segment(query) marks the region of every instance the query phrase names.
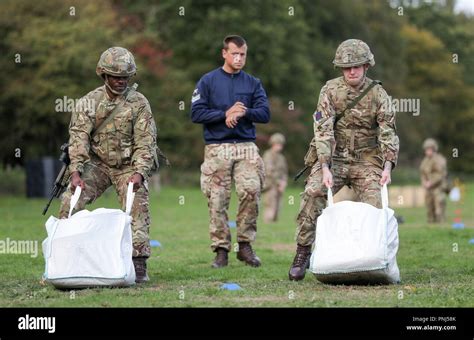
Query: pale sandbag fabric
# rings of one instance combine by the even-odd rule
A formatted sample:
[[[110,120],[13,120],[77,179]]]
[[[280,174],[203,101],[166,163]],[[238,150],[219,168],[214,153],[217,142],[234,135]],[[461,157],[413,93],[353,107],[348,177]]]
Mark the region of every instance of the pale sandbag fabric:
[[[388,284],[400,282],[400,274],[396,259],[399,244],[398,231],[398,224],[393,210],[388,207],[388,191],[385,184],[382,188],[382,210],[371,205],[359,202],[345,201],[334,203],[331,190],[328,191],[328,207],[324,209],[317,221],[316,239],[313,252],[311,257],[309,270],[314,273],[317,279],[323,283],[338,284]]]
[[[131,218],[130,213],[134,198],[133,183],[129,183],[125,210],[100,208],[93,211],[83,210],[78,212],[71,216],[71,213],[81,194],[81,190],[79,186],[71,199],[70,211],[68,219],[58,219],[52,216],[46,222],[47,237],[42,244],[45,263],[45,271],[43,275],[43,279],[58,288],[80,288],[102,286],[129,286],[135,284],[135,272],[132,260],[132,243]]]

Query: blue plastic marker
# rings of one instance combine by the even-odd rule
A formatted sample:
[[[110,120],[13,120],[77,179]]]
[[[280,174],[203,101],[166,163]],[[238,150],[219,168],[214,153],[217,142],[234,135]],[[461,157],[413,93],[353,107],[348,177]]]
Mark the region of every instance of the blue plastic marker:
[[[464,223],[453,223],[452,228],[455,229],[464,229]]]
[[[236,226],[236,222],[234,221],[228,221],[228,224],[229,228],[235,228]]]
[[[234,283],[225,283],[219,288],[232,291],[238,290],[240,290],[242,289],[238,284]]]
[[[470,244],[474,244],[474,238],[470,240],[469,243]]]
[[[157,240],[150,240],[150,246],[153,247],[161,247],[161,243]]]

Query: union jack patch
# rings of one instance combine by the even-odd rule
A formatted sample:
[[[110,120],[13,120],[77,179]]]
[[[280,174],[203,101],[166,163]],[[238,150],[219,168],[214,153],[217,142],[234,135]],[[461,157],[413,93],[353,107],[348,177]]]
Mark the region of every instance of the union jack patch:
[[[319,121],[322,117],[322,114],[319,110],[318,112],[315,112],[313,116],[315,121]]]

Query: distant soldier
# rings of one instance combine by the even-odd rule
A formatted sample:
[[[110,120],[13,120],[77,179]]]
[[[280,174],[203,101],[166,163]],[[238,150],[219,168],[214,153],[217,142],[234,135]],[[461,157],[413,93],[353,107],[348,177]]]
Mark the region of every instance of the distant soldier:
[[[156,161],[156,127],[148,100],[142,94],[127,86],[130,79],[136,72],[136,66],[133,55],[126,49],[121,47],[111,47],[102,54],[97,65],[96,72],[105,84],[90,92],[82,100],[94,102],[93,109],[77,110],[73,113],[69,128],[69,152],[71,177],[69,187],[61,197],[60,218],[66,218],[69,211],[71,196],[78,185],[83,190],[74,212],[84,209],[85,205],[94,202],[110,185],[114,186],[123,208],[125,208],[127,187],[129,182],[134,183],[135,196],[131,212],[132,220],[133,262],[135,267],[137,284],[148,280],[146,261],[150,255],[149,234],[150,219],[148,185],[148,179]]]
[[[430,138],[424,141],[423,146],[425,156],[420,166],[421,183],[425,190],[425,202],[427,209],[428,223],[439,223],[445,221],[446,196],[448,188],[447,175],[447,168],[446,159],[438,151],[438,144],[434,139]]]
[[[237,259],[257,268],[261,263],[251,246],[256,237],[258,209],[260,195],[264,180],[264,165],[257,146],[255,145],[256,133],[255,123],[267,123],[271,117],[267,97],[260,80],[248,74],[242,70],[245,65],[247,53],[247,45],[243,37],[232,35],[225,38],[223,42],[222,56],[224,60],[224,65],[206,74],[199,80],[192,96],[192,108],[191,117],[192,121],[203,125],[205,144],[204,161],[201,167],[201,189],[207,198],[210,217],[210,225],[211,249],[217,254],[211,267],[218,268],[228,266],[228,253],[231,248],[231,235],[228,223],[228,212],[232,181],[234,181],[239,202],[237,217],[237,239],[239,246]]]
[[[269,143],[271,147],[264,154],[263,158],[265,166],[266,175],[265,176],[265,185],[263,197],[264,207],[264,222],[268,223],[277,221],[280,204],[282,195],[287,185],[288,173],[288,168],[286,159],[282,152],[285,142],[285,138],[283,134],[279,133],[275,133],[270,138]]]
[[[337,49],[333,64],[342,70],[342,76],[328,81],[321,89],[317,109],[313,116],[315,137],[311,144],[317,150],[313,154],[317,155],[306,183],[297,220],[297,230],[296,234],[297,250],[289,272],[289,280],[303,280],[311,254],[311,248],[315,240],[317,220],[327,203],[327,189],[331,187],[334,195],[345,185],[351,186],[361,201],[381,209],[381,186],[390,183],[392,167],[396,166],[399,148],[399,142],[395,126],[395,113],[389,104],[390,100],[386,92],[378,81],[373,81],[366,76],[369,67],[375,65],[374,57],[366,43],[356,39],[350,39],[341,43]]]

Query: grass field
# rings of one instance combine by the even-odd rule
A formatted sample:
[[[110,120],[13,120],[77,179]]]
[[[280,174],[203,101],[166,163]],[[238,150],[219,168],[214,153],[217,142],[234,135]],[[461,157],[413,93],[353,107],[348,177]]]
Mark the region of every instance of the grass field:
[[[0,197],[0,240],[38,240],[38,255],[35,259],[28,254],[0,254],[0,307],[134,307],[147,306],[188,307],[329,307],[349,306],[416,307],[474,306],[474,245],[468,243],[474,236],[474,184],[466,186],[468,195],[462,204],[448,203],[448,222],[442,225],[432,226],[425,224],[425,209],[394,209],[406,219],[400,226],[400,246],[398,259],[402,280],[400,285],[363,287],[357,286],[332,286],[319,283],[310,272],[302,282],[289,282],[287,273],[294,255],[295,218],[299,203],[299,189],[290,189],[285,194],[294,196],[294,205],[284,204],[280,221],[273,225],[263,224],[260,218],[257,239],[254,246],[263,263],[262,267],[256,269],[244,265],[235,258],[235,253],[230,253],[230,262],[227,268],[216,270],[210,267],[213,257],[209,247],[207,205],[199,189],[164,188],[160,194],[153,194],[151,199],[152,215],[151,239],[159,240],[163,247],[153,248],[153,256],[148,260],[151,282],[134,288],[88,289],[72,291],[61,291],[40,282],[44,267],[44,262],[41,251],[41,242],[46,236],[44,225],[46,219],[41,213],[45,200],[30,200],[20,197]],[[114,193],[110,191],[88,209],[100,207],[119,207]],[[451,227],[455,209],[460,209],[466,229],[456,230]],[[228,282],[238,283],[243,290],[229,291],[220,289],[221,284]],[[236,198],[233,194],[229,218],[235,220]],[[57,215],[58,203],[57,199],[48,213]],[[233,236],[235,242],[235,229],[231,229]]]

